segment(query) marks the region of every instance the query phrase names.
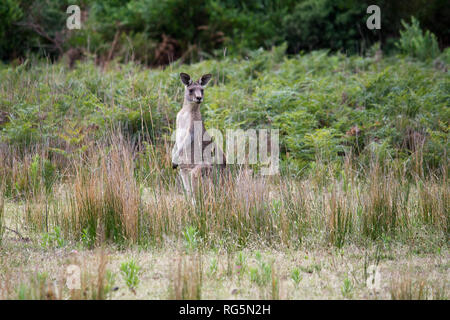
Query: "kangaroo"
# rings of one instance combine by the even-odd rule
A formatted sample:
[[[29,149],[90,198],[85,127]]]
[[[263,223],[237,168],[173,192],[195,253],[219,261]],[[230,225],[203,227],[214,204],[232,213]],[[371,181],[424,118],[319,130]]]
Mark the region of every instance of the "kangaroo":
[[[221,169],[226,166],[226,157],[222,150],[212,142],[210,135],[206,132],[200,111],[200,106],[203,101],[204,93],[204,89],[213,76],[210,74],[205,74],[199,80],[194,82],[188,74],[184,73],[180,73],[180,78],[185,87],[184,102],[181,110],[178,112],[176,120],[176,141],[172,151],[172,166],[174,169],[179,168],[179,172],[183,183],[184,188],[189,195],[192,196],[203,176],[209,175],[214,165],[219,165]],[[214,164],[210,156],[203,158],[205,150],[208,147],[215,151],[215,158],[218,163]]]

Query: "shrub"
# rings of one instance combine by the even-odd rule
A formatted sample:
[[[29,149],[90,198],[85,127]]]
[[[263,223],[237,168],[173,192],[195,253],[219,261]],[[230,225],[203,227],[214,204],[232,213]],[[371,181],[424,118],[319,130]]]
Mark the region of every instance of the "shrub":
[[[192,250],[196,249],[199,245],[200,240],[199,239],[199,233],[196,228],[197,227],[191,226],[187,226],[184,232],[183,233],[185,239],[185,243],[186,247],[188,250]]]
[[[411,25],[402,20],[403,30],[400,30],[400,38],[396,44],[399,49],[404,53],[421,60],[425,60],[432,59],[438,56],[440,52],[437,40],[434,34],[427,30],[424,33],[420,27],[419,21],[415,17],[411,17]]]
[[[138,286],[139,282],[139,272],[141,268],[138,266],[134,260],[130,260],[130,261],[122,263],[120,269],[123,276],[127,285],[130,289],[134,289]]]
[[[353,1],[311,0],[307,0],[298,2],[294,9],[283,20],[284,33],[289,46],[289,52],[298,52],[301,50],[310,50],[322,48],[329,48],[333,50],[344,50],[350,52],[360,52],[360,46],[361,36],[358,30],[358,24],[364,27],[364,15],[366,6],[362,3]]]
[[[56,247],[60,248],[64,246],[65,242],[62,236],[60,227],[55,226],[53,232],[45,233],[42,236],[41,245],[44,249],[49,248]]]
[[[343,282],[343,284],[341,288],[341,292],[343,297],[346,298],[350,298],[352,297],[353,285],[350,279],[349,278],[345,278]]]
[[[303,277],[302,277],[300,273],[300,269],[298,268],[294,268],[291,272],[291,278],[296,286],[298,286]]]
[[[23,12],[18,1],[12,0],[5,0],[0,3],[0,61],[4,59],[13,58],[17,58],[12,54],[14,51],[15,55],[21,54],[21,47],[24,43],[22,37],[14,30],[18,27],[14,25],[23,17]]]
[[[107,64],[112,58],[124,62],[137,61],[148,66],[165,65],[178,59],[182,62],[194,62],[226,54],[247,56],[251,51],[260,48],[268,49],[286,42],[289,53],[324,48],[349,52],[362,52],[376,41],[381,41],[383,50],[390,49],[393,37],[397,37],[401,19],[416,15],[424,27],[433,31],[444,46],[448,44],[449,31],[445,23],[448,11],[447,2],[440,0],[425,4],[425,0],[413,0],[403,3],[397,1],[381,0],[376,1],[382,11],[382,33],[378,30],[367,30],[365,23],[367,16],[366,9],[374,1],[338,0],[303,1],[285,0],[258,0],[247,2],[232,0],[192,0],[188,2],[183,0],[159,1],[155,0],[73,1],[46,0],[20,1],[6,0],[0,6],[0,40],[0,51],[0,60],[22,59],[31,55],[56,59],[64,55],[69,58],[71,66],[76,58],[94,55],[98,63]],[[82,29],[73,31],[65,29],[65,22],[68,16],[66,10],[69,5],[79,5],[82,12]]]

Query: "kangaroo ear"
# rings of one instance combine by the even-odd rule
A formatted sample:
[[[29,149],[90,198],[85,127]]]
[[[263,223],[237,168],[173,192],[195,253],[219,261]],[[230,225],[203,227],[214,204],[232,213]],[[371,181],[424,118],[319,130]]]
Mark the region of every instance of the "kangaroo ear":
[[[182,83],[187,86],[191,84],[192,82],[192,81],[189,75],[185,73],[180,73],[180,78]]]
[[[204,75],[200,78],[199,82],[201,86],[206,86],[208,82],[209,82],[212,77],[212,75],[210,74],[206,74]]]

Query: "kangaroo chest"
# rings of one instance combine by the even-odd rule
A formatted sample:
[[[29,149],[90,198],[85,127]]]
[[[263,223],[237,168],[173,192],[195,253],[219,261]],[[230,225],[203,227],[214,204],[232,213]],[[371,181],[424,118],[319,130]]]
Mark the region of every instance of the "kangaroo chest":
[[[193,167],[200,162],[202,162],[202,156],[205,149],[212,141],[203,141],[205,130],[201,115],[199,111],[185,110],[181,110],[177,116],[177,121],[176,142],[178,146],[184,146],[180,153],[181,158],[184,159],[182,167],[188,168]],[[188,138],[189,143],[182,143]]]

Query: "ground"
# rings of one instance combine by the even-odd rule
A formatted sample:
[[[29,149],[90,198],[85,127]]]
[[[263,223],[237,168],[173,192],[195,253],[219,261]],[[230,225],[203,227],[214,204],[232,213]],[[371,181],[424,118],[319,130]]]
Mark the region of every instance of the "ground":
[[[40,293],[33,293],[34,281],[43,275],[47,278],[45,294],[65,299],[71,296],[65,282],[67,278],[66,269],[71,264],[80,266],[83,276],[87,274],[87,282],[82,285],[96,287],[102,253],[106,259],[106,271],[112,275],[111,287],[107,297],[113,299],[176,299],[175,292],[183,287],[196,296],[191,287],[200,283],[199,297],[206,299],[390,299],[396,294],[403,294],[402,298],[431,298],[448,299],[449,283],[450,253],[448,249],[438,249],[434,252],[423,253],[414,248],[394,243],[383,243],[362,248],[352,245],[338,249],[332,246],[325,247],[273,248],[256,247],[228,253],[222,249],[188,249],[184,244],[169,240],[163,248],[144,248],[136,246],[123,249],[110,245],[89,250],[77,244],[66,243],[61,247],[45,247],[41,238],[22,239],[15,233],[6,231],[0,257],[2,290],[0,298],[35,298]],[[139,268],[137,286],[129,288],[125,281],[126,275],[120,270],[122,262],[134,261]],[[13,227],[23,209],[15,204],[6,203],[6,222]],[[369,289],[367,285],[371,265],[379,265],[380,283],[379,288]],[[183,283],[182,279],[187,279],[193,283]],[[61,293],[60,286],[65,287]]]

